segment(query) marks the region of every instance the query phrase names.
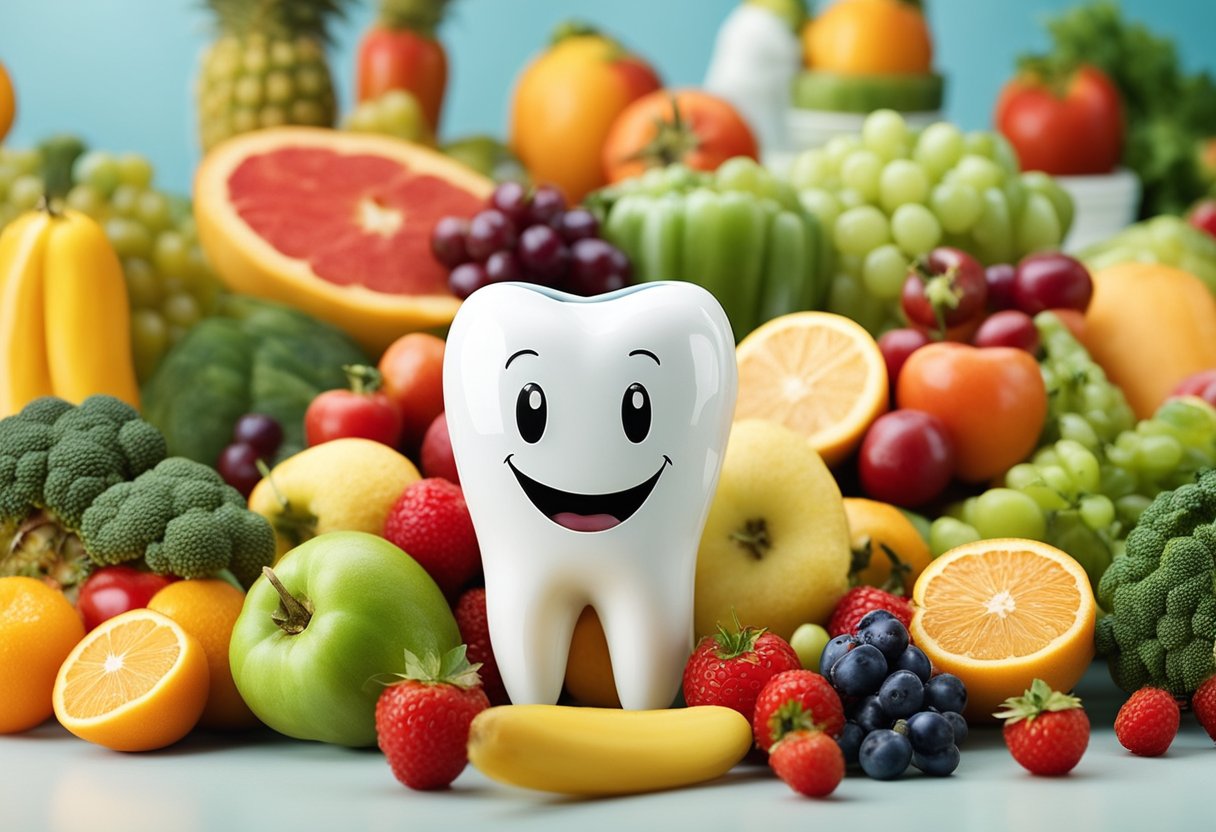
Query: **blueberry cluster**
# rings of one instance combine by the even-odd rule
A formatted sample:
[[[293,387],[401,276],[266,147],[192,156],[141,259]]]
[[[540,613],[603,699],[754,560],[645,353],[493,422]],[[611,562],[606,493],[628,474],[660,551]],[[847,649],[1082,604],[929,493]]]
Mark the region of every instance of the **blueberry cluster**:
[[[947,776],[957,768],[960,760],[959,746],[967,735],[967,723],[961,714],[967,702],[966,688],[959,678],[949,673],[934,674],[931,663],[923,651],[910,643],[906,627],[887,610],[875,610],[862,617],[855,635],[844,634],[830,640],[822,653],[820,667],[845,704],[847,721],[838,741],[848,765],[858,765],[872,779],[889,780],[901,776],[911,764],[927,775]]]

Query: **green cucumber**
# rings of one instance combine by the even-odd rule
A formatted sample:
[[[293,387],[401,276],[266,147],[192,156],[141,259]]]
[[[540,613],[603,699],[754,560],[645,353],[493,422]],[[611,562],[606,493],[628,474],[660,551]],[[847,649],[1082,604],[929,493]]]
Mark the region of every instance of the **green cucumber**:
[[[924,112],[940,110],[943,100],[944,78],[937,74],[915,75],[847,75],[823,71],[804,71],[796,78],[793,87],[792,104],[797,109],[844,112],[865,114],[877,109],[888,108],[903,112]]]

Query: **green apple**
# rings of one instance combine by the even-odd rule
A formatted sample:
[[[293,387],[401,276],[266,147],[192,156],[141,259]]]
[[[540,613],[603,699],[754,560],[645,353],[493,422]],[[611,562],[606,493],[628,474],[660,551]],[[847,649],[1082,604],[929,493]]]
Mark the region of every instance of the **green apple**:
[[[697,638],[716,632],[718,622],[730,622],[733,610],[744,625],[765,627],[788,641],[797,627],[806,622],[825,624],[847,587],[851,556],[848,527],[840,491],[830,471],[805,436],[779,424],[761,420],[742,420],[733,425],[719,480],[700,544],[696,569],[694,627]]]
[[[790,639],[790,644],[798,656],[803,668],[818,673],[820,672],[820,661],[823,651],[829,640],[829,635],[826,629],[818,624],[804,623],[795,630]]]

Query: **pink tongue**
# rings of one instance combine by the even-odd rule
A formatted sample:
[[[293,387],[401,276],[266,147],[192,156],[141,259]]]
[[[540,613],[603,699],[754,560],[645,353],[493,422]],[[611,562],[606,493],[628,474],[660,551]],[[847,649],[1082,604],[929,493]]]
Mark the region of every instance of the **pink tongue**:
[[[613,515],[603,514],[584,515],[571,512],[561,512],[552,516],[552,520],[558,524],[574,531],[583,532],[596,532],[610,529],[620,523]]]

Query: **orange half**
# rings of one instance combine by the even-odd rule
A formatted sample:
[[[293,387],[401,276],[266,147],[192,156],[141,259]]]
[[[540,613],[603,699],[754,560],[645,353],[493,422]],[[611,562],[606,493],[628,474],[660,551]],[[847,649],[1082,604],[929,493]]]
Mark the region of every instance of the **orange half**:
[[[952,673],[964,681],[968,692],[967,718],[974,720],[987,719],[1007,697],[1021,695],[1036,677],[1044,680],[1055,690],[1069,691],[1078,682],[1092,660],[1096,604],[1085,570],[1068,554],[1045,543],[1022,539],[993,539],[973,542],[952,549],[933,561],[919,576],[913,591],[915,610],[910,629],[912,640],[928,655],[937,670]]]
[[[847,317],[825,312],[796,312],[770,320],[747,336],[737,347],[739,382],[735,419],[759,418],[777,422],[806,436],[829,466],[840,462],[857,448],[870,424],[889,407],[886,365],[876,341],[863,327]]]

